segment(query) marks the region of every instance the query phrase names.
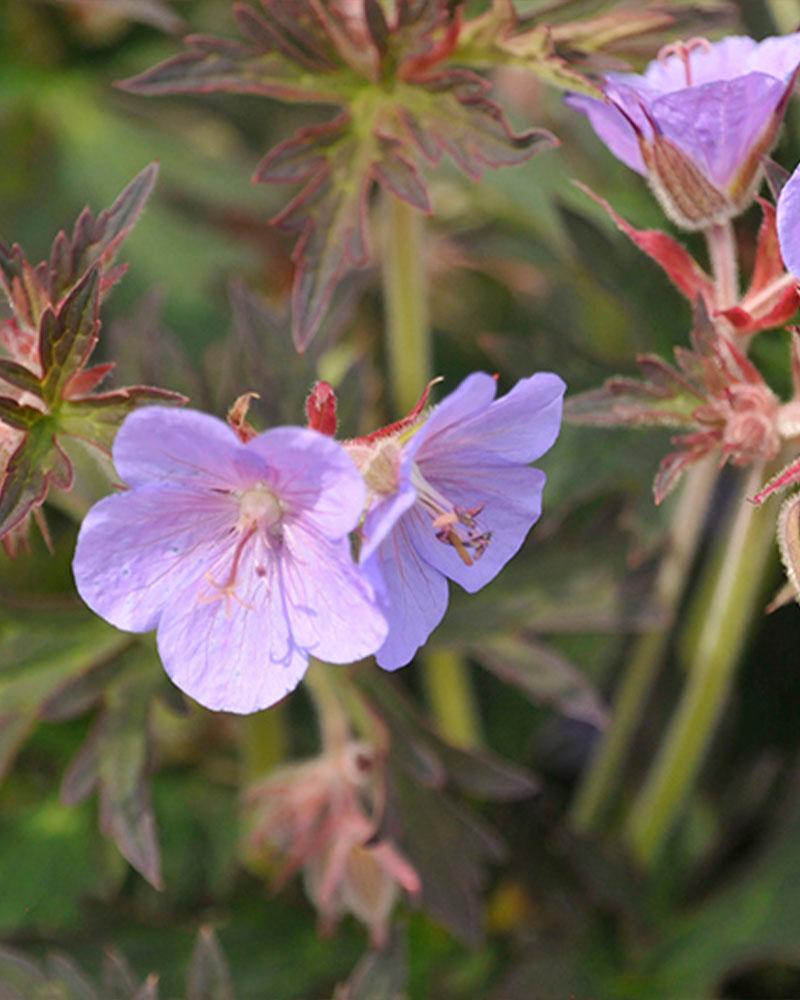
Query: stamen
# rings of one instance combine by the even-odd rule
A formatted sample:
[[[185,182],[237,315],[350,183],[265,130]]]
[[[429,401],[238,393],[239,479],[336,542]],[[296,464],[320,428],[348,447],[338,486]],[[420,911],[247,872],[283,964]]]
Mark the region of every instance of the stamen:
[[[197,599],[199,604],[211,604],[218,600],[225,600],[226,604],[225,610],[226,618],[230,618],[231,614],[230,600],[234,600],[246,610],[253,610],[252,606],[239,597],[236,591],[237,574],[242,554],[246,546],[257,532],[254,524],[240,539],[236,547],[230,569],[226,580],[220,583],[215,580],[210,571],[204,575],[204,578],[218,593],[199,595]]]
[[[438,541],[453,546],[465,565],[471,566],[483,555],[491,540],[491,532],[481,530],[476,519],[483,510],[483,505],[467,509],[462,509],[455,506],[444,497],[424,478],[418,466],[414,465],[412,469],[412,481],[417,491],[417,496],[420,502],[432,516],[431,525]]]
[[[656,55],[659,62],[666,62],[671,56],[677,56],[683,64],[687,88],[691,86],[693,82],[690,56],[694,50],[702,50],[709,53],[712,49],[711,43],[703,37],[695,37],[685,41],[680,41],[663,46]]]

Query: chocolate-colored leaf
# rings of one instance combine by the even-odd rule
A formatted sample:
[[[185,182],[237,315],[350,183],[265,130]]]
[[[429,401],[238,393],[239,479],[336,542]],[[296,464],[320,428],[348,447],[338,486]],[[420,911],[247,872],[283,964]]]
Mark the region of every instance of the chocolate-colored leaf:
[[[405,929],[395,926],[391,930],[389,940],[384,948],[378,950],[372,949],[361,958],[346,982],[337,987],[333,1000],[405,1000],[408,979],[408,953]]]
[[[109,270],[121,244],[133,228],[152,192],[158,176],[158,164],[153,163],[141,171],[125,188],[110,207],[101,212],[95,219],[90,210],[86,208],[76,221],[70,241],[62,237],[55,241],[50,260],[50,301],[55,304],[92,268],[97,266],[103,276],[103,292],[115,281],[117,275],[110,275]]]
[[[39,348],[43,377],[42,381],[43,393],[46,402],[51,403],[61,398],[63,391],[73,376],[82,369],[95,344],[99,326],[100,271],[98,267],[93,267],[72,290],[56,313],[46,309],[41,322]]]
[[[442,922],[457,938],[470,947],[479,946],[483,936],[483,890],[488,877],[488,864],[500,862],[504,855],[504,845],[498,834],[475,814],[456,804],[440,792],[422,787],[398,768],[392,768],[391,791],[396,798],[396,809],[403,832],[402,845],[404,851],[418,873],[422,884],[422,904],[431,915]]]
[[[186,994],[186,1000],[235,1000],[230,971],[214,931],[209,926],[200,930],[194,948],[188,972]]]
[[[546,130],[536,129],[517,134],[512,131],[499,106],[486,97],[487,85],[483,79],[468,71],[452,70],[428,77],[409,97],[400,112],[418,148],[431,163],[438,164],[445,151],[468,176],[478,180],[487,169],[522,163],[544,149],[558,145],[558,140]]]
[[[154,683],[141,669],[129,670],[106,689],[104,709],[96,724],[97,757],[100,792],[100,826],[103,833],[114,841],[125,858],[156,888],[162,888],[160,853],[148,782],[149,764],[149,719]],[[152,671],[159,681],[161,676]]]
[[[292,101],[339,103],[342,98],[342,88],[336,76],[311,77],[302,65],[289,59],[275,48],[270,51],[243,42],[190,35],[185,40],[188,50],[140,74],[117,84],[120,88],[132,93],[148,96],[187,93],[229,92],[254,94]]]
[[[41,398],[42,392],[42,386],[38,375],[30,369],[25,366],[7,358],[0,358],[0,379],[17,388]],[[0,413],[0,418],[6,422],[10,422],[7,418]]]
[[[51,418],[43,417],[29,431],[9,459],[0,488],[0,536],[4,535],[20,524],[30,511],[43,503],[50,488],[69,489],[72,482],[73,470],[68,458],[57,443]]]
[[[608,720],[608,712],[589,681],[576,666],[551,647],[530,638],[524,639],[511,636],[498,636],[477,645],[473,651],[479,662],[503,681],[514,685],[535,703],[549,705],[566,716],[586,721],[599,728],[604,727]]]
[[[291,139],[277,147],[263,160],[256,172],[255,180],[268,182],[305,181],[305,186],[273,222],[285,231],[299,233],[294,255],[297,263],[292,295],[294,341],[298,350],[304,350],[318,329],[336,285],[347,270],[363,266],[367,259],[366,212],[375,166],[381,156],[380,146],[370,134],[364,136],[355,130],[348,116],[341,116],[324,125],[302,129]]]

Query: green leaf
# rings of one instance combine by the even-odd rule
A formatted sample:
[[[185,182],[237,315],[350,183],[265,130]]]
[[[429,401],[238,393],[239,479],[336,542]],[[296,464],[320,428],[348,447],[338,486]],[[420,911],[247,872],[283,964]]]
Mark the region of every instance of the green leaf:
[[[96,341],[99,324],[100,273],[98,267],[92,267],[69,294],[56,313],[48,310],[43,314],[40,332],[39,348],[43,374],[42,385],[45,402],[52,405],[60,400],[69,381],[84,365]]]

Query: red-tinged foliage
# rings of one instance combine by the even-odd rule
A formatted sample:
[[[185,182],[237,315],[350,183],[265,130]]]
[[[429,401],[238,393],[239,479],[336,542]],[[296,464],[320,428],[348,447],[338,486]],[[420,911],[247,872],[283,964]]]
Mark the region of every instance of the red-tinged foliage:
[[[607,201],[595,194],[588,186],[576,181],[577,187],[603,208],[618,228],[640,249],[658,264],[677,289],[693,303],[700,295],[710,309],[713,304],[713,281],[686,249],[672,237],[665,233],[657,230],[638,230],[624,219]]]
[[[565,414],[572,422],[600,426],[663,426],[685,428],[690,432],[671,438],[676,450],[662,460],[654,484],[654,499],[658,505],[674,487],[687,467],[713,451],[720,451],[720,461],[744,466],[759,459],[773,459],[779,450],[782,421],[792,404],[782,407],[760,373],[739,347],[709,315],[702,299],[698,299],[692,333],[692,349],[675,348],[676,368],[654,355],[640,356],[637,360],[644,376],[642,380],[620,377],[609,379],[602,388],[581,394],[568,401]]]
[[[130,410],[148,401],[183,401],[177,394],[143,385],[98,393],[94,392],[114,367],[110,363],[88,366],[100,332],[100,302],[125,269],[113,263],[117,250],[137,219],[155,183],[157,168],[153,164],[136,177],[110,208],[95,218],[87,208],[79,217],[70,237],[61,231],[54,242],[49,260],[32,267],[20,247],[0,245],[0,283],[13,314],[3,328],[2,344],[10,356],[0,359],[0,381],[7,383],[7,395],[0,400],[0,539],[13,534],[17,540],[30,512],[42,504],[51,488],[67,490],[72,486],[73,468],[59,441],[61,435],[76,437],[108,453],[118,426]]]
[[[232,41],[189,35],[186,51],[120,85],[126,90],[145,95],[223,91],[266,95],[276,99],[336,105],[341,111],[327,123],[304,128],[272,150],[257,167],[253,180],[261,183],[301,183],[301,190],[272,221],[281,228],[297,235],[293,292],[293,337],[298,350],[304,350],[318,329],[333,292],[345,273],[368,262],[367,215],[370,194],[376,184],[423,212],[430,212],[430,198],[419,166],[424,163],[438,164],[446,152],[469,177],[479,178],[485,169],[519,163],[557,141],[543,129],[514,134],[500,109],[487,95],[489,83],[470,71],[445,65],[458,44],[462,26],[460,5],[441,0],[400,0],[390,22],[378,0],[357,4],[344,0],[328,4],[315,0],[262,0],[260,9],[246,3],[235,3],[234,14],[244,40]]]
[[[736,333],[745,336],[764,330],[781,327],[791,320],[800,305],[797,281],[785,271],[778,241],[774,206],[759,197],[763,217],[758,236],[754,269],[748,291],[737,305],[717,313],[725,318]],[[581,183],[575,182],[578,187],[604,209],[615,224],[634,244],[658,264],[673,284],[692,303],[700,296],[710,311],[714,305],[714,286],[712,280],[683,246],[666,233],[655,230],[638,230],[624,219],[610,204]]]

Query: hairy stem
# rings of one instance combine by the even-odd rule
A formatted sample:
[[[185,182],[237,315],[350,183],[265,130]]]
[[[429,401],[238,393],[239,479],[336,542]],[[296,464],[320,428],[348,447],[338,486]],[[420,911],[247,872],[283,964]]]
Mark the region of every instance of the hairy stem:
[[[727,700],[736,667],[741,656],[774,547],[774,518],[771,513],[754,507],[748,500],[764,480],[764,463],[759,463],[750,470],[736,503],[733,525],[719,540],[724,549],[720,559],[712,563],[716,571],[712,596],[688,659],[689,677],[682,699],[670,723],[662,746],[630,817],[627,833],[635,855],[645,865],[653,864],[673,828],[694,782]]]
[[[579,787],[571,812],[572,826],[583,833],[600,828],[614,805],[614,791],[631,744],[642,721],[645,708],[662,661],[696,550],[707,511],[717,479],[717,471],[713,459],[708,458],[688,471],[672,521],[672,527],[654,587],[655,602],[665,619],[663,624],[637,636],[625,674],[615,698],[611,723]]]
[[[712,226],[705,232],[715,285],[715,304],[718,309],[726,309],[735,305],[739,298],[738,275],[738,261],[734,231],[730,220]]]
[[[425,267],[425,237],[424,218],[416,209],[387,193],[382,198],[382,259],[390,382],[394,405],[398,414],[405,414],[411,410],[432,376],[432,347],[427,305],[428,288]],[[438,653],[421,655],[425,686],[431,697],[431,707],[440,733],[451,741],[474,746],[480,742],[478,717],[466,662],[455,653],[448,653],[448,666],[442,670]]]

